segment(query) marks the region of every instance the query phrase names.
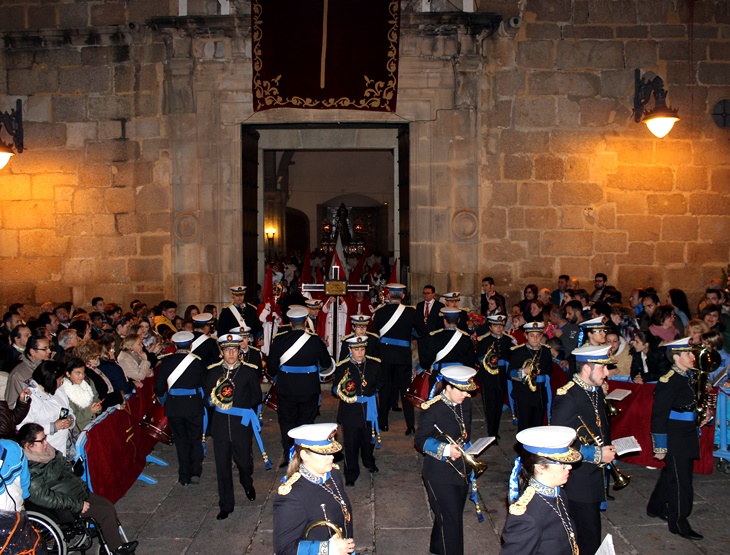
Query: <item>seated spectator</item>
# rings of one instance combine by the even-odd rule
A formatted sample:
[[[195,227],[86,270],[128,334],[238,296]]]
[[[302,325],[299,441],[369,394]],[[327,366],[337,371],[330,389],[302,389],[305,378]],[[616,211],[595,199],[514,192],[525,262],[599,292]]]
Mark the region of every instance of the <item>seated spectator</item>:
[[[97,339],[103,335],[104,333],[103,327],[104,323],[104,314],[98,311],[90,312],[91,328],[91,338]]]
[[[611,371],[611,376],[630,376],[632,361],[632,356],[630,353],[630,346],[626,340],[622,337],[616,328],[609,327],[606,332],[606,343],[610,346],[609,355],[616,360],[615,371]]]
[[[523,291],[523,299],[518,303],[520,307],[522,313],[527,321],[529,311],[528,306],[531,302],[537,299],[538,289],[535,284],[528,284]]]
[[[75,317],[71,323],[69,329],[75,330],[77,334],[79,342],[87,339],[91,338],[91,326],[90,322],[82,318],[77,318]]]
[[[659,305],[656,309],[651,317],[651,323],[649,328],[650,333],[665,343],[678,339],[680,335],[675,326],[675,316],[673,307],[668,305]]]
[[[677,317],[681,322],[682,327],[686,327],[690,319],[690,310],[687,297],[684,291],[680,289],[670,289],[667,294],[666,299],[666,304],[673,306]]]
[[[634,316],[634,311],[632,308],[624,306],[619,303],[615,303],[611,305],[610,316],[610,320],[613,325],[619,332],[621,336],[627,343],[631,343],[635,334],[638,330],[638,326]]]
[[[114,341],[110,335],[105,335],[97,341],[101,347],[101,353],[98,365],[99,370],[109,379],[116,390],[122,391],[125,395],[132,392],[135,386],[142,386],[141,382],[134,382],[129,380],[125,375],[123,370],[116,361],[115,354]]]
[[[142,382],[144,379],[153,375],[150,363],[144,350],[142,338],[138,335],[129,334],[123,339],[121,345],[121,351],[118,355],[117,362],[124,372],[125,376],[135,382]]]
[[[110,303],[106,305],[105,304],[104,313],[106,317],[105,322],[111,324],[117,321],[123,312],[121,307],[115,303]]]
[[[32,336],[27,340],[25,352],[21,358],[21,362],[11,371],[8,380],[5,398],[10,408],[14,408],[16,402],[20,393],[26,386],[26,382],[32,378],[33,372],[40,363],[52,356],[52,351],[49,344],[49,340],[45,336],[45,330],[43,330],[43,337]]]
[[[61,387],[68,398],[75,417],[75,425],[74,430],[77,436],[102,410],[102,404],[93,383],[86,379],[84,361],[75,357],[70,357],[64,368],[65,374]]]
[[[722,335],[717,330],[712,330],[701,335],[702,346],[716,351],[720,356],[720,366],[710,374],[710,382],[714,382],[717,378],[730,363],[730,353],[724,350],[724,344]]]
[[[652,337],[649,333],[642,331],[637,331],[633,340],[631,350],[632,360],[630,377],[633,381],[639,384],[656,381],[662,376],[667,373],[672,365],[666,357],[666,352],[664,348],[658,346],[656,339]]]
[[[715,330],[722,334],[725,350],[730,349],[730,333],[722,319],[722,310],[720,306],[715,304],[707,304],[702,310],[698,316],[704,321],[708,327],[710,331]]]
[[[526,310],[524,316],[526,322],[532,322],[536,321],[543,322],[544,320],[542,312],[543,307],[543,303],[539,299],[535,299],[526,304]]]
[[[114,349],[116,353],[120,353],[122,340],[127,336],[133,323],[130,314],[124,314],[114,322],[113,327],[114,327],[114,331],[112,335],[114,339]]]
[[[20,446],[15,441],[7,439],[0,439],[0,458],[3,462],[0,468],[0,510],[17,512],[24,509],[24,500],[29,497],[30,477],[27,460]],[[14,551],[8,551],[10,555]]]
[[[699,346],[701,345],[701,335],[709,331],[709,328],[703,320],[695,318],[689,321],[685,328],[684,335],[690,338],[690,345]]]
[[[26,387],[21,392],[15,405],[14,409],[11,409],[8,404],[4,399],[0,399],[0,438],[5,439],[14,439],[17,426],[27,415],[30,407],[31,397],[31,390]]]
[[[195,305],[189,305],[185,310],[183,319],[186,320],[191,320],[192,322],[193,317],[199,314],[200,314],[200,312],[199,308]]]
[[[72,329],[64,329],[58,333],[58,348],[54,355],[54,360],[64,363],[68,352],[72,351],[74,347],[78,345],[79,339],[76,330]]]
[[[74,356],[83,361],[86,368],[86,376],[94,385],[94,387],[102,402],[102,410],[106,410],[111,407],[118,405],[124,406],[125,400],[124,392],[115,388],[112,381],[98,368],[102,351],[101,345],[93,340],[88,340],[82,342],[74,351]],[[121,379],[122,384],[126,386],[128,383],[122,372]]]
[[[63,365],[56,361],[43,361],[33,372],[33,381],[30,386],[32,401],[28,413],[18,426],[19,428],[26,424],[35,422],[41,426],[48,437],[48,442],[67,458],[72,458],[75,453],[72,443],[71,429],[75,421],[74,415],[67,396],[60,387],[64,377],[65,370]]]
[[[135,541],[123,543],[119,533],[119,521],[113,504],[105,498],[89,491],[85,483],[73,473],[62,455],[49,442],[43,427],[35,423],[28,423],[20,429],[18,440],[27,458],[30,475],[29,500],[40,506],[55,510],[65,510],[82,516],[94,518],[99,524],[101,533],[113,555],[127,555],[133,553],[139,543]]]

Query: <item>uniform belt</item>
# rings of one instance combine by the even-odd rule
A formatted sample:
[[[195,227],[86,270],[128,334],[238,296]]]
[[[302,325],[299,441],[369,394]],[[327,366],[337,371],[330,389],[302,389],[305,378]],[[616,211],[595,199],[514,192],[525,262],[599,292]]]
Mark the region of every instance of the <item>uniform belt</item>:
[[[318,372],[318,367],[313,365],[311,366],[296,366],[284,365],[280,367],[281,371],[288,373],[305,374]]]
[[[386,337],[382,337],[378,340],[383,344],[403,347],[410,347],[410,342],[406,340],[402,340],[391,338]]]
[[[681,412],[673,410],[669,414],[669,419],[679,421],[695,421],[696,416],[694,412]]]
[[[203,388],[192,389],[194,388],[171,388],[168,393],[172,396],[191,396],[199,394],[199,395],[203,396]]]
[[[545,383],[546,381],[546,376],[544,375],[538,375],[537,377],[536,375],[535,383]]]
[[[248,409],[237,407],[232,407],[228,409],[223,409],[216,406],[215,412],[235,416],[241,417],[241,424],[245,426],[251,425],[253,433],[263,457],[267,471],[272,468],[272,466],[265,451],[263,442],[260,433],[261,427],[261,423],[256,412],[252,409]]]

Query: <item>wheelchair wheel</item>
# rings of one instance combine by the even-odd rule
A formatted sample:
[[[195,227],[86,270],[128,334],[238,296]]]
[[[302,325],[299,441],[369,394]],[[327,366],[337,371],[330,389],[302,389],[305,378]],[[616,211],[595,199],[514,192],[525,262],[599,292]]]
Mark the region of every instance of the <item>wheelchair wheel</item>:
[[[40,542],[38,552],[41,555],[67,555],[67,548],[63,534],[58,525],[51,519],[45,515],[32,511],[27,511],[27,516],[33,527],[38,533],[40,537]]]

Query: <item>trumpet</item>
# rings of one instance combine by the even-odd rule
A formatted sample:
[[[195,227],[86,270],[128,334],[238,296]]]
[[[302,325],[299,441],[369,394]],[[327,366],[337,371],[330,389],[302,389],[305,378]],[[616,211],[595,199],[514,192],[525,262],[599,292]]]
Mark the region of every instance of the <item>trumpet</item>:
[[[536,361],[538,355],[540,351],[538,350],[533,357],[523,365],[522,369],[525,373],[524,383],[527,385],[531,392],[535,392],[537,389],[537,383],[538,367]]]
[[[722,363],[721,357],[718,352],[710,348],[703,348],[697,356],[697,368],[693,369],[696,407],[696,424],[699,426],[706,418],[711,417],[716,405],[716,396],[709,394],[712,388],[710,382],[710,374],[719,368]]]
[[[307,540],[311,531],[315,528],[323,526],[329,528],[334,536],[339,539],[344,539],[344,535],[342,529],[338,526],[332,522],[328,520],[326,515],[325,504],[321,504],[322,511],[325,519],[311,523],[306,529],[304,539]]]
[[[605,405],[606,413],[608,417],[614,417],[621,413],[621,409],[617,407],[610,399],[604,399]]]
[[[624,475],[617,469],[615,462],[607,464],[603,463],[599,463],[598,467],[605,467],[609,472],[614,482],[613,489],[617,491],[629,485],[631,479],[631,475]],[[603,447],[603,442],[601,438],[593,434],[581,416],[578,417],[581,423],[576,432],[580,432],[581,428],[585,429],[589,437],[587,438],[578,434],[579,441],[584,445],[594,445],[599,448]]]
[[[458,450],[461,454],[466,466],[471,467],[471,472],[463,472],[458,469],[451,460],[450,458],[447,460],[458,474],[463,478],[468,478],[472,471],[476,480],[489,466],[485,463],[479,461],[473,456],[467,453],[459,443],[455,441],[452,437],[445,433],[435,424],[433,425],[439,433],[439,437],[444,437],[452,447]]]

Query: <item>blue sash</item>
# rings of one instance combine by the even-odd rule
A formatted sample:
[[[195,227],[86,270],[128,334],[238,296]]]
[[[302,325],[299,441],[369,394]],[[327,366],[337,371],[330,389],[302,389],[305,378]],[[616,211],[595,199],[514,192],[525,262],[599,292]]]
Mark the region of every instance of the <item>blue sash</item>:
[[[252,409],[247,409],[236,407],[232,407],[229,409],[223,409],[217,406],[216,405],[215,411],[219,413],[241,417],[241,423],[245,426],[251,425],[255,439],[261,452],[265,464],[266,470],[270,470],[272,465],[265,451],[263,442],[260,434],[261,428],[261,424],[257,413]]]
[[[373,395],[369,396],[356,396],[356,402],[366,404],[366,420],[371,422],[372,430],[372,434],[371,443],[375,444],[375,449],[380,449],[382,443],[379,432],[378,416],[377,395]]]
[[[283,365],[279,368],[282,372],[291,373],[302,374],[315,373],[319,371],[318,367],[313,365],[311,366],[297,366]]]
[[[403,347],[410,347],[410,342],[406,340],[401,340],[392,338],[384,337],[380,337],[379,342],[388,345]]]
[[[685,421],[689,422],[690,421],[694,422],[696,418],[694,411],[680,412],[673,410],[670,411],[669,419],[679,421]]]

